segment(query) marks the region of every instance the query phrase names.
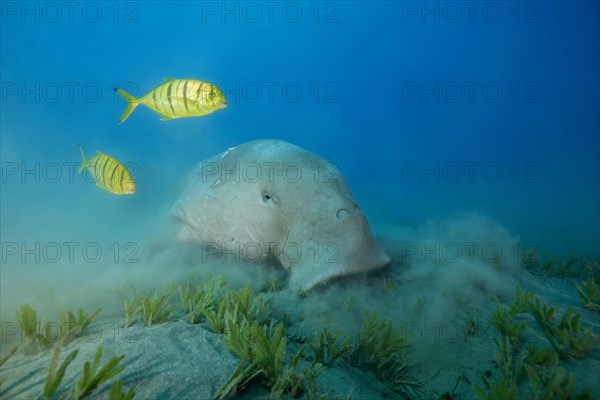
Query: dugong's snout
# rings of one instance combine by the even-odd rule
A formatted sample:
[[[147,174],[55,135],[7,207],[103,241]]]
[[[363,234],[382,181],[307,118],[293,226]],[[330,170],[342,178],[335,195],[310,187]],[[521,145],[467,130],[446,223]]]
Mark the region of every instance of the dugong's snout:
[[[302,243],[301,256],[289,266],[291,271],[289,286],[292,290],[305,291],[338,277],[359,273],[381,268],[390,263],[390,258],[379,245],[372,235],[366,218],[359,206],[353,202],[349,202],[342,205],[332,203],[326,213],[328,224],[322,224],[315,225],[313,230],[301,232],[300,236],[291,237],[292,242]],[[306,241],[307,234],[311,239]]]
[[[197,229],[193,222],[190,207],[178,201],[171,209],[171,218],[176,222],[180,229],[177,232],[177,238],[183,240],[192,240],[197,238]]]

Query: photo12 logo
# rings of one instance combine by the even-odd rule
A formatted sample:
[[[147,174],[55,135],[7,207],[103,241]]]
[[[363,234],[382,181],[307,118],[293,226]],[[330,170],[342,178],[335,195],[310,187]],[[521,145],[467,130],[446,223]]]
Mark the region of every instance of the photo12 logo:
[[[300,262],[302,260],[309,260],[315,263],[339,263],[338,255],[339,251],[337,243],[330,241],[323,242],[313,241],[306,245],[294,242],[281,243],[277,242],[201,242],[202,257],[201,258],[203,263],[214,258],[226,262],[233,262],[238,263],[243,261],[254,262],[266,261],[273,262],[280,260],[287,265]]]
[[[329,162],[324,164],[314,164],[306,168],[298,162],[293,162],[265,161],[261,163],[255,162],[244,163],[219,161],[215,162],[211,161],[206,161],[201,164],[199,175],[202,183],[215,182],[214,185],[227,182],[233,182],[238,183],[242,182],[249,183],[254,183],[267,181],[270,183],[280,180],[290,183],[296,183],[304,179],[304,182],[314,182],[333,183],[337,182],[340,175],[339,169],[337,165]]]
[[[540,3],[530,1],[488,1],[484,2],[476,1],[403,1],[401,5],[401,23],[442,24],[440,23],[453,24],[465,23],[470,24],[482,23],[495,24],[504,21],[515,23],[528,24],[537,23],[540,12]]]
[[[493,241],[481,242],[448,242],[432,241],[416,242],[406,241],[402,243],[402,256],[403,260],[412,260],[423,263],[428,262],[456,264],[457,263],[472,263],[482,261],[493,264],[497,263],[501,258],[503,253],[507,253],[507,250],[514,251],[514,249],[505,249],[500,244]]]
[[[68,1],[2,1],[0,8],[2,23],[45,23],[49,24],[66,23],[93,23],[106,22],[131,24],[139,22],[139,2],[125,1],[112,1],[90,2]]]
[[[418,183],[422,184],[431,183],[443,183],[447,184],[464,183],[472,184],[487,183],[485,184],[497,183],[503,180],[514,183],[527,184],[540,183],[540,165],[536,162],[532,161],[516,162],[506,165],[496,162],[463,161],[429,162],[403,161],[401,164],[401,179],[402,183]]]
[[[0,246],[1,260],[2,264],[32,264],[47,263],[51,264],[64,263],[68,264],[81,263],[90,263],[94,264],[100,262],[127,263],[138,263],[139,246],[136,242],[132,242],[103,244],[91,241],[89,242],[69,241],[61,242],[52,241],[48,242],[29,242],[3,241]]]
[[[51,162],[27,162],[3,161],[0,165],[0,181],[2,184],[9,183],[33,183],[37,184],[42,183],[74,183],[77,179],[82,179],[87,183],[91,183],[96,184],[96,180],[90,171],[93,170],[95,163],[91,163],[89,168],[85,168],[79,173],[79,169],[82,163],[81,161]],[[139,165],[133,162],[125,162],[123,165],[131,177],[133,182],[137,183],[137,176],[140,170]],[[112,172],[112,169],[107,170]]]
[[[538,103],[540,90],[539,84],[533,81],[505,83],[490,81],[483,82],[477,81],[450,82],[436,81],[402,81],[401,86],[401,103],[439,104],[443,103],[452,104],[498,103],[502,101],[516,103]]]
[[[70,104],[77,103],[98,103],[104,98],[109,98],[112,102],[118,103],[123,101],[114,89],[119,88],[124,90],[133,95],[139,94],[139,86],[134,82],[127,82],[123,83],[117,82],[109,83],[88,81],[84,82],[60,82],[50,81],[46,82],[36,81],[29,82],[23,81],[3,81],[1,84],[1,103],[6,103],[17,102],[30,104],[35,103],[58,103],[65,102]]]
[[[307,101],[315,103],[338,103],[340,87],[335,81],[324,81],[326,82],[315,81],[308,83],[303,83],[295,81],[280,82],[274,81],[264,81],[262,82],[252,81],[250,82],[221,82],[218,87],[226,97],[229,103],[256,103],[265,102],[270,104],[277,103],[297,103],[301,101]]]
[[[337,2],[288,2],[268,1],[260,2],[250,1],[246,2],[234,1],[225,2],[203,1],[201,11],[201,21],[205,23],[213,21],[217,21],[223,23],[258,23],[262,22],[273,23],[281,22],[288,23],[298,23],[302,21],[307,21],[315,23],[332,24],[339,22],[338,15],[340,7]]]

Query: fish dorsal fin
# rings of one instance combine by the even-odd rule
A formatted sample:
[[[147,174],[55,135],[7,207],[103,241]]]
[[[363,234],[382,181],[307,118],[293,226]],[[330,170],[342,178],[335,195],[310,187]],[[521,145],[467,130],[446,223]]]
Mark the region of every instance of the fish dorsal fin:
[[[164,83],[170,82],[176,80],[176,78],[164,78]]]

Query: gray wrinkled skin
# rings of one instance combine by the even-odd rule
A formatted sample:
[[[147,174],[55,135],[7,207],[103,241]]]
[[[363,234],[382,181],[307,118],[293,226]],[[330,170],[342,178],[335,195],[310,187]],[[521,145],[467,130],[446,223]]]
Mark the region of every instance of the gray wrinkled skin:
[[[240,145],[199,164],[185,182],[183,192],[173,208],[173,215],[181,224],[180,238],[192,240],[200,243],[207,249],[211,248],[232,256],[238,255],[245,260],[264,262],[275,260],[290,272],[288,287],[293,290],[307,290],[332,278],[382,267],[389,262],[389,258],[375,242],[366,219],[351,194],[344,178],[335,165],[299,147],[280,140],[257,140]]]

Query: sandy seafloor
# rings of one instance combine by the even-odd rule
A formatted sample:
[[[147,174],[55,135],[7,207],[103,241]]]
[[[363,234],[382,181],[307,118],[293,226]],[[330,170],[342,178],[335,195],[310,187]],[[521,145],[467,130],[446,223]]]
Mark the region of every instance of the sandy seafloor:
[[[581,279],[544,276],[522,268],[512,271],[509,276],[475,277],[477,273],[458,275],[456,281],[446,280],[443,287],[424,271],[426,266],[409,266],[398,261],[400,252],[390,240],[383,240],[386,250],[392,257],[392,263],[382,270],[362,276],[342,278],[301,298],[283,291],[273,293],[272,316],[278,318],[289,312],[286,326],[287,344],[286,359],[301,347],[300,336],[310,337],[321,326],[337,327],[354,341],[365,308],[377,309],[381,317],[389,316],[397,327],[402,322],[410,330],[412,347],[408,352],[409,367],[405,370],[407,379],[422,383],[421,397],[465,399],[474,397],[471,383],[481,384],[483,374],[498,375],[498,369],[494,362],[496,330],[488,323],[489,312],[495,308],[494,296],[498,296],[507,304],[513,296],[515,286],[532,291],[545,303],[559,306],[561,311],[570,306],[583,315],[582,324],[593,328],[595,334],[600,333],[600,315],[579,306],[575,285]],[[98,345],[104,348],[103,361],[115,355],[125,355],[121,376],[125,389],[134,385],[137,399],[212,399],[238,365],[239,360],[222,344],[220,334],[214,334],[206,321],[193,325],[184,320],[181,312],[174,314],[171,322],[148,326],[140,321],[125,329],[122,315],[116,311],[102,314],[88,330],[86,335],[67,345],[61,355],[61,360],[71,349],[79,349],[79,355],[69,367],[57,398],[65,394],[78,378],[84,361],[92,360]],[[390,385],[377,380],[374,374],[339,360],[321,369],[317,378],[318,392],[329,398],[346,398],[350,392],[353,399],[401,398]],[[0,369],[4,382],[0,391],[1,398],[36,399],[42,391],[52,350],[29,355],[26,344],[21,344],[21,350]],[[576,375],[578,391],[585,387],[591,387],[595,398],[600,397],[600,347],[596,347],[588,356],[580,360],[561,361],[560,365]],[[237,397],[248,399],[269,398],[269,392],[257,384],[252,384]],[[525,340],[536,338],[542,344],[544,339],[534,321],[529,317]],[[106,383],[93,397],[107,398],[110,387]],[[467,321],[475,320],[475,329],[471,335],[462,329]],[[387,288],[382,282],[385,277],[399,282],[397,288]],[[310,353],[306,352],[306,359],[301,360],[300,369],[310,364]],[[2,344],[3,355],[15,342]],[[481,291],[480,296],[464,296],[464,293]],[[414,298],[421,305],[416,309],[409,303]],[[434,308],[447,315],[441,317],[433,312]],[[499,286],[495,281],[504,279],[506,286]],[[452,304],[444,309],[438,301]],[[128,295],[123,291],[118,301]],[[177,294],[171,300],[178,302]]]

